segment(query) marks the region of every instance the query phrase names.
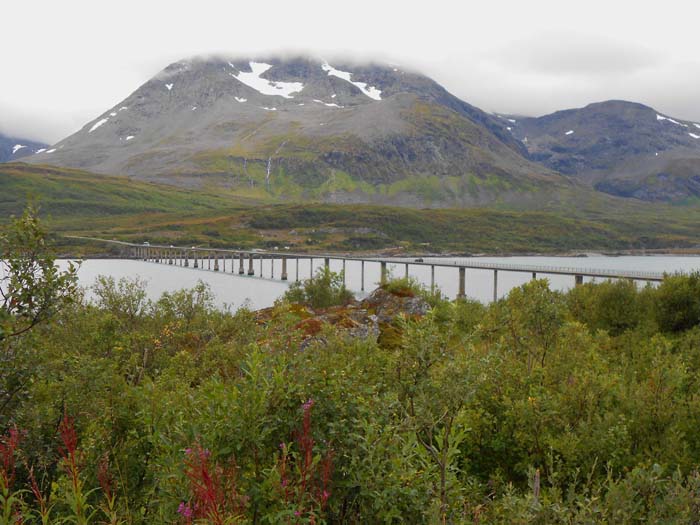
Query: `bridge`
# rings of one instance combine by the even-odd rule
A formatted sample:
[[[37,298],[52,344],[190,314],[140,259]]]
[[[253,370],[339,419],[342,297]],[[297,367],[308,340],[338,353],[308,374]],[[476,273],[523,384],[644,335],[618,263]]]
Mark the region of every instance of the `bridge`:
[[[313,277],[313,260],[323,260],[325,268],[330,268],[330,261],[341,261],[344,276],[346,263],[350,261],[359,262],[361,267],[361,291],[365,291],[365,267],[367,263],[380,264],[380,283],[387,282],[389,265],[403,266],[405,278],[410,276],[410,266],[430,267],[430,289],[435,290],[435,268],[453,268],[458,270],[458,298],[466,297],[466,269],[493,271],[493,299],[498,300],[498,272],[530,273],[534,280],[539,275],[565,275],[573,277],[576,285],[582,284],[584,277],[610,279],[623,279],[646,282],[661,282],[665,277],[664,273],[626,270],[582,268],[483,262],[467,259],[452,258],[448,261],[437,257],[379,257],[330,254],[292,253],[286,250],[282,251],[245,250],[197,247],[182,247],[162,245],[141,244],[87,237],[70,236],[73,238],[112,245],[119,248],[121,257],[189,268],[225,272],[251,277],[263,277],[263,261],[269,260],[269,279],[275,279],[275,262],[279,262],[278,280],[289,281],[288,265],[293,261],[294,279],[299,282],[299,260],[309,260],[310,277]]]

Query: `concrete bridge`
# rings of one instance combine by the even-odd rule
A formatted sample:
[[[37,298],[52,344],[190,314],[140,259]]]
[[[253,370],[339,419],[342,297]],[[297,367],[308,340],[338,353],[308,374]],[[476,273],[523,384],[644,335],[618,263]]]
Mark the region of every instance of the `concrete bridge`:
[[[430,289],[435,289],[435,268],[458,268],[458,298],[466,298],[466,269],[493,270],[493,299],[498,300],[498,272],[510,272],[529,273],[534,280],[539,275],[567,275],[572,277],[576,285],[582,284],[584,277],[652,282],[660,282],[665,278],[663,273],[640,271],[527,265],[504,263],[482,262],[472,260],[456,261],[444,261],[439,258],[375,257],[353,256],[330,254],[291,253],[287,251],[271,251],[189,247],[129,243],[120,241],[83,237],[71,237],[120,247],[121,257],[170,265],[237,274],[241,276],[263,277],[263,261],[270,260],[269,278],[284,281],[290,280],[288,269],[288,261],[294,261],[294,280],[299,281],[299,260],[309,260],[310,273],[309,278],[313,276],[313,260],[323,260],[324,266],[328,268],[331,261],[341,261],[343,271],[348,261],[360,262],[361,269],[361,291],[365,291],[365,263],[375,263],[380,265],[380,283],[386,282],[388,275],[388,265],[404,266],[404,276],[409,277],[411,266],[430,267]],[[279,274],[275,274],[275,262],[279,263]]]

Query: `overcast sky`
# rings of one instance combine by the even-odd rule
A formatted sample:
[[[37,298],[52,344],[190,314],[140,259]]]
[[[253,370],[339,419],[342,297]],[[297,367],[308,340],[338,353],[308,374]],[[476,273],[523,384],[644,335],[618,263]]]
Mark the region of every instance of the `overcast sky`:
[[[700,121],[700,0],[665,0],[661,3],[641,0],[508,0],[354,1],[159,0],[37,0],[4,2],[0,10],[0,48],[4,51],[0,79],[0,131],[55,143],[124,98],[168,63],[197,54],[224,53],[243,56],[278,51],[303,51],[318,55],[344,55],[358,59],[372,58],[395,62],[430,75],[454,94],[488,111],[536,115],[607,99],[626,99],[646,103],[671,116]]]

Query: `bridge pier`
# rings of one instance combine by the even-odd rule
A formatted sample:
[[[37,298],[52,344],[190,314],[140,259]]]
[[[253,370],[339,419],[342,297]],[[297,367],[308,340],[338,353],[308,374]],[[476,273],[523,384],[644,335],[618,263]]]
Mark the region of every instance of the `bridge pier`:
[[[381,261],[380,264],[380,285],[382,285],[386,284],[387,280],[387,264],[385,261]]]
[[[220,270],[219,263],[219,256],[218,252],[214,252],[214,271],[218,271],[217,272]]]
[[[460,266],[459,271],[459,290],[457,296],[458,299],[464,299],[466,296],[466,268]]]
[[[363,259],[361,262],[361,291],[364,292],[365,290],[365,262]]]
[[[298,282],[299,280],[299,264],[300,260],[297,256],[296,258],[296,262],[295,275],[295,281]]]
[[[310,260],[310,279],[313,279],[313,257],[311,257]]]
[[[344,258],[342,261],[342,275],[343,285],[347,284],[346,283],[346,261]]]
[[[581,275],[577,274],[576,276],[575,274],[575,285],[578,286],[582,285],[583,283],[583,275]]]
[[[244,256],[243,252],[240,252],[239,255],[239,272],[238,270],[239,275],[243,275],[245,273],[244,266]]]
[[[493,296],[493,302],[497,302],[498,298],[498,270],[494,270],[494,275]]]
[[[272,257],[270,258],[271,264],[271,279],[274,279],[274,257]]]
[[[255,275],[253,264],[253,257],[252,253],[250,254],[249,255],[249,262],[248,275],[251,276]]]
[[[532,272],[532,280],[536,280],[537,279],[537,275],[536,272]]]
[[[189,267],[189,252],[188,250],[184,250],[183,252],[184,262],[184,267]]]
[[[282,261],[281,280],[285,281],[288,280],[287,269],[287,258],[283,256]]]
[[[327,270],[331,269],[330,268],[330,259],[327,257],[325,257],[324,260],[324,265]]]
[[[194,258],[194,262],[193,266],[195,269],[199,268],[198,259],[198,252],[196,251],[193,252]]]
[[[260,255],[260,260],[259,258],[260,264],[260,268],[259,277],[262,278],[263,278],[263,255]]]
[[[431,293],[434,293],[435,289],[435,265],[431,265]]]
[[[405,279],[408,279],[409,275],[409,265],[407,262],[405,265]]]

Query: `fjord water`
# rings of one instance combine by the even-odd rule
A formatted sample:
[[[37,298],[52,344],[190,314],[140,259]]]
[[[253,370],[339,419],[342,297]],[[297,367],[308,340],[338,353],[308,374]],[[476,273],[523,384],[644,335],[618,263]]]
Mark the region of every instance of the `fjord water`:
[[[227,306],[234,310],[244,305],[257,309],[271,306],[297,277],[296,260],[290,259],[288,266],[288,282],[280,281],[280,261],[271,266],[269,259],[263,262],[261,279],[259,260],[254,263],[255,277],[238,276],[238,261],[235,262],[235,273],[231,272],[230,260],[227,260],[222,271],[218,271],[132,260],[94,259],[83,261],[79,271],[79,283],[86,288],[92,287],[99,275],[110,276],[116,279],[137,277],[147,282],[147,293],[151,299],[157,299],[161,294],[195,286],[200,280],[210,285],[217,306],[223,308]],[[587,257],[497,257],[424,259],[450,263],[463,263],[471,261],[538,266],[553,266],[583,269],[611,269],[674,273],[700,270],[700,256],[632,256],[610,257],[596,255]],[[493,297],[493,270],[466,270],[466,291],[469,298],[488,303]],[[458,288],[458,269],[435,267],[435,283],[446,296],[455,298]],[[498,270],[498,296],[503,297],[512,288],[523,284],[532,278],[530,274]],[[359,261],[346,261],[346,286],[359,294],[361,287],[361,266]],[[380,273],[379,263],[365,263],[365,292],[373,290],[379,281]],[[553,289],[566,290],[574,286],[574,276],[538,274],[538,278],[548,278]],[[312,269],[308,260],[300,260],[298,270],[299,279],[305,279],[323,265],[323,259],[315,259]],[[430,286],[430,266],[409,266],[409,275]],[[389,264],[389,270],[394,277],[404,277],[405,263]],[[338,272],[342,271],[342,261],[331,260],[331,269]]]

